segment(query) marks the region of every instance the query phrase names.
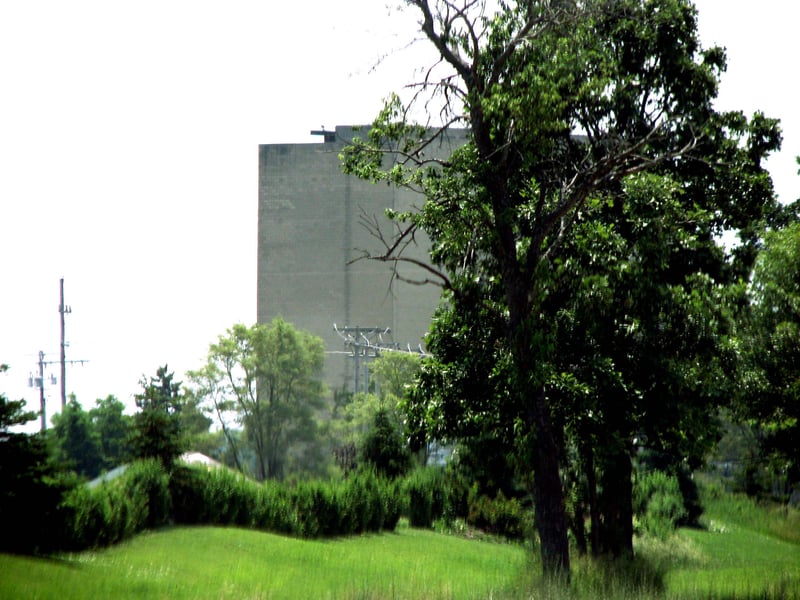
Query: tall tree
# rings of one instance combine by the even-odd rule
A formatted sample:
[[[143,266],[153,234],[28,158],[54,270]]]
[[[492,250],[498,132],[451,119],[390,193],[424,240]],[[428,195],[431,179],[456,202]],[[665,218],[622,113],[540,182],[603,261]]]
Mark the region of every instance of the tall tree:
[[[717,407],[728,403],[733,394],[736,363],[734,318],[737,304],[742,302],[744,288],[738,276],[748,268],[726,255],[714,233],[714,222],[725,218],[726,212],[709,203],[708,194],[699,199],[687,190],[692,176],[684,174],[684,185],[678,186],[670,175],[652,174],[632,176],[601,210],[588,219],[579,218],[557,265],[559,286],[550,290],[557,306],[552,307],[557,327],[555,361],[558,376],[548,390],[557,408],[558,419],[579,458],[592,516],[592,551],[618,555],[631,553],[633,528],[630,486],[633,457],[644,447],[659,453],[661,467],[678,471],[681,465],[697,468],[715,441]],[[768,195],[754,206],[746,221],[755,227],[770,216],[772,204]]]
[[[174,373],[168,372],[168,365],[158,368],[155,376],[148,379],[143,376],[140,382],[142,392],[134,396],[136,405],[140,410],[134,417],[133,433],[130,441],[134,458],[158,458],[167,470],[171,469],[175,461],[185,449],[185,441],[182,434],[180,416],[182,400],[180,387],[182,383],[173,381]]]
[[[404,352],[385,351],[373,361],[370,367],[371,372],[378,383],[378,391],[381,398],[392,403],[396,403],[404,397],[408,389],[413,383],[420,366],[420,355]]]
[[[368,257],[396,264],[409,263],[422,267],[420,280],[440,284],[453,310],[451,317],[438,320],[437,375],[441,396],[495,403],[495,430],[513,438],[533,473],[533,494],[544,572],[558,577],[570,573],[563,486],[560,478],[561,446],[547,385],[553,373],[554,315],[545,311],[555,274],[553,269],[579,216],[594,214],[627,176],[649,170],[697,166],[705,175],[708,190],[730,174],[751,168],[759,176],[760,146],[774,147],[778,134],[774,124],[756,129],[742,115],[719,115],[712,109],[719,73],[725,68],[724,52],[718,48],[703,50],[698,41],[695,10],[688,0],[550,1],[501,2],[494,13],[480,0],[406,0],[406,5],[419,12],[421,31],[442,58],[438,67],[428,70],[408,102],[392,96],[363,141],[357,141],[343,153],[344,169],[361,177],[420,189],[426,199],[420,210],[398,215],[395,235],[374,231],[386,247]],[[451,126],[466,126],[469,140],[446,160],[427,159],[427,148],[445,139]],[[738,165],[720,161],[728,139],[752,135],[757,156]],[[402,253],[422,228],[432,241],[430,265]],[[488,384],[474,386],[450,385],[467,363],[478,368]],[[479,326],[490,344],[470,353],[456,337]],[[421,125],[412,120],[421,111],[437,118]]]
[[[205,395],[212,403],[224,429],[231,430],[226,415],[233,411],[255,453],[256,461],[256,475],[260,480],[283,477],[290,446],[308,440],[310,428],[313,432],[315,412],[321,408],[324,388],[320,378],[324,359],[324,348],[322,340],[304,331],[299,330],[277,317],[269,324],[257,324],[250,327],[240,324],[235,325],[210,346],[207,365],[190,375],[199,385],[196,393]],[[237,443],[234,435],[228,435],[229,443]]]
[[[59,457],[72,467],[78,474],[90,478],[98,476],[104,465],[101,441],[99,434],[92,421],[89,413],[84,410],[73,394],[61,414],[54,415],[52,432]]]
[[[133,422],[133,418],[129,415],[124,414],[125,404],[112,395],[96,400],[95,406],[88,412],[99,438],[103,460],[103,468],[110,469],[117,467],[129,460],[131,451],[129,443]]]
[[[755,266],[752,285],[753,307],[748,329],[749,376],[740,389],[739,414],[758,423],[763,457],[772,460],[775,473],[782,478],[784,491],[800,480],[800,380],[800,252],[800,221],[795,220],[783,228],[768,232]]]

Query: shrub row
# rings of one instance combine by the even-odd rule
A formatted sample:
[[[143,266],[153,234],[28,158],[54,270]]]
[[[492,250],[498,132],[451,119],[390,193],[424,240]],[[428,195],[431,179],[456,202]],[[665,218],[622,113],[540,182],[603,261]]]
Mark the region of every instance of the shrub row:
[[[91,489],[82,485],[71,491],[61,504],[61,549],[74,550],[109,545],[125,539],[144,529],[158,527],[169,522],[189,524],[235,525],[306,537],[334,536],[395,529],[401,513],[400,495],[397,484],[378,477],[368,471],[358,473],[341,482],[310,482],[291,487],[272,482],[260,484],[225,469],[208,470],[178,465],[169,476],[158,461],[142,461],[132,464],[120,478]]]
[[[231,524],[308,537],[331,536],[394,529],[400,516],[400,508],[395,484],[379,477],[368,471],[360,472],[341,482],[309,482],[290,487],[274,482],[256,483],[233,472],[222,469],[207,471],[180,466],[171,477],[171,491],[175,521],[181,523]]]
[[[369,471],[354,472],[347,480],[331,482],[312,481],[290,486],[274,482],[257,483],[229,470],[200,468],[177,465],[169,475],[157,460],[134,462],[121,477],[92,489],[85,486],[75,487],[66,495],[59,508],[61,528],[55,546],[69,551],[109,545],[126,539],[140,531],[169,523],[233,525],[310,538],[394,530],[401,515],[405,515],[412,527],[432,528],[437,520],[451,525],[457,517],[479,529],[511,539],[523,539],[532,533],[532,512],[517,499],[504,497],[501,492],[494,498],[478,494],[475,487],[466,491],[451,481],[444,470],[436,468],[417,469],[403,480],[389,481]],[[634,509],[639,529],[651,535],[666,538],[686,515],[680,488],[676,478],[657,471],[639,474],[634,489]]]

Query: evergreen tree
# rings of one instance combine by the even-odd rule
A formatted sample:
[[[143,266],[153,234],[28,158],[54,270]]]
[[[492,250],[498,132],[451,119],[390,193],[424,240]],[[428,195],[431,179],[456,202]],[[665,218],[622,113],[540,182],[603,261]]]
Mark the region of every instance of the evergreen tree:
[[[180,382],[173,382],[174,373],[169,373],[166,365],[157,369],[156,376],[147,380],[144,376],[140,382],[143,391],[135,396],[136,405],[140,410],[134,417],[133,435],[130,440],[133,458],[158,458],[167,470],[171,469],[174,462],[185,449],[185,442],[182,435],[180,415],[181,404]]]

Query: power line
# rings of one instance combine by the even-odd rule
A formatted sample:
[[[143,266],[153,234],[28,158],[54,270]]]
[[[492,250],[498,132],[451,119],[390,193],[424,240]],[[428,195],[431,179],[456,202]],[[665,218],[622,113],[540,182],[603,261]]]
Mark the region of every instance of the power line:
[[[354,362],[354,378],[353,393],[361,392],[368,393],[369,389],[369,361],[380,356],[384,352],[399,352],[427,356],[421,345],[415,351],[408,343],[406,349],[402,349],[398,342],[384,340],[384,336],[388,336],[392,333],[390,328],[372,327],[352,327],[346,326],[340,329],[334,322],[333,327],[343,340],[345,347],[351,348],[350,352],[341,352],[352,357]],[[363,390],[361,383],[363,378]]]

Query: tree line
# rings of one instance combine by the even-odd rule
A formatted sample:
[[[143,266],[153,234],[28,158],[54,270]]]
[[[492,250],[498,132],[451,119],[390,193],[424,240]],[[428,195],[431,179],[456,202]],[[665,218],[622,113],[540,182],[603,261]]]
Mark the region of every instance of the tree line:
[[[372,365],[373,393],[350,394],[338,391],[332,404],[324,399],[329,395],[321,380],[324,349],[322,340],[276,317],[270,324],[234,325],[209,346],[206,364],[186,374],[186,381],[178,381],[166,365],[158,368],[154,376],[140,378],[140,391],[134,395],[135,411],[132,415],[125,403],[113,396],[100,399],[87,411],[73,394],[62,412],[52,416],[52,427],[40,436],[53,462],[89,480],[136,459],[158,458],[168,470],[181,454],[189,450],[203,453],[259,481],[337,476],[354,470],[365,462],[392,476],[403,474],[414,464],[405,439],[399,401],[419,368],[418,356],[394,352],[377,358]],[[20,407],[12,425],[22,424],[30,414]]]

